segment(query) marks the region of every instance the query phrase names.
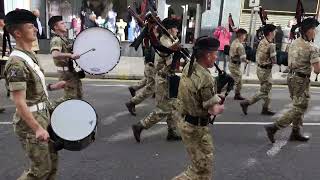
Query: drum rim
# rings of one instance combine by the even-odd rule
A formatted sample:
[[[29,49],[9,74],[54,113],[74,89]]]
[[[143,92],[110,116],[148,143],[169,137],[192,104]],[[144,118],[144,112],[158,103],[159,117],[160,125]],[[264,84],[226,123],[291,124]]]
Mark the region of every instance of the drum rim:
[[[94,131],[96,135],[98,133],[96,132],[97,130],[99,117],[97,112],[96,110],[88,101],[80,99],[69,99],[67,100],[62,102],[55,107],[50,115],[50,122],[48,126],[50,126],[54,134],[60,138],[64,141],[73,142],[81,141],[87,138],[92,135],[92,134]],[[71,101],[72,100],[77,100],[85,102],[91,106],[94,111],[96,115],[96,124],[93,131],[87,136],[79,140],[72,141],[68,140],[65,139],[59,136],[54,130],[51,124],[51,118],[54,111],[59,105],[67,101]]]
[[[77,37],[83,32],[89,29],[93,28],[97,29],[101,29],[106,30],[110,32],[114,35],[115,35],[116,38],[119,44],[120,50],[120,54],[118,59],[116,63],[109,71],[102,73],[92,73],[88,72],[85,70],[81,68],[81,65],[80,67],[77,61],[74,61],[78,67],[86,73],[92,75],[100,75],[107,74],[111,71],[119,64],[121,57],[121,43],[120,41],[113,32],[106,28],[98,27],[90,27],[88,28],[83,30],[79,33],[78,34],[76,37],[74,42],[73,43],[72,49],[74,49],[75,42]]]

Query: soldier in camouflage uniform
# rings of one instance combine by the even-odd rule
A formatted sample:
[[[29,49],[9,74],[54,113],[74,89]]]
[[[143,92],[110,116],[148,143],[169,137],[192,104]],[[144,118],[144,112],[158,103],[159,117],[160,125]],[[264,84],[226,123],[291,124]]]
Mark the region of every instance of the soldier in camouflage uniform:
[[[267,24],[266,26],[265,24],[263,31],[265,38],[261,40],[258,46],[256,55],[257,63],[257,75],[260,82],[260,89],[258,93],[254,96],[248,100],[246,100],[240,103],[242,110],[246,116],[247,112],[248,106],[253,104],[257,102],[263,98],[264,102],[261,114],[264,115],[273,115],[276,113],[272,111],[271,111],[269,106],[270,104],[270,96],[271,96],[270,92],[272,88],[272,67],[275,62],[276,64],[276,47],[274,43],[273,42],[275,35],[275,31],[276,27],[275,26],[271,24]]]
[[[216,93],[216,84],[208,68],[212,68],[217,56],[217,50],[219,46],[219,41],[213,38],[205,37],[201,37],[196,41],[193,52],[196,60],[193,64],[187,64],[183,71],[179,87],[178,98],[175,108],[176,108],[175,115],[178,121],[178,125],[182,138],[184,144],[191,160],[191,165],[183,172],[179,175],[173,178],[173,180],[211,180],[213,176],[214,146],[208,125],[210,120],[210,115],[216,115],[222,113],[224,109],[224,105],[220,105],[221,98]],[[192,68],[191,74],[188,73],[190,65]]]
[[[31,161],[31,167],[23,173],[18,180],[54,180],[56,175],[58,160],[57,152],[54,150],[53,145],[49,140],[49,135],[46,129],[49,124],[48,98],[46,88],[44,76],[39,66],[39,62],[31,48],[32,48],[32,43],[36,38],[37,30],[32,23],[36,21],[36,17],[29,11],[21,9],[19,10],[11,11],[5,16],[6,27],[8,31],[16,40],[16,48],[11,54],[5,68],[5,77],[7,86],[11,94],[11,98],[17,107],[13,119],[14,132],[18,137],[26,154]],[[63,88],[63,83],[57,86],[49,85],[49,89],[56,89]]]
[[[241,63],[243,61],[247,63],[249,63],[249,62],[246,58],[246,53],[243,44],[245,41],[247,35],[247,31],[243,29],[239,29],[236,33],[237,38],[231,43],[229,54],[230,52],[230,59],[229,68],[231,76],[234,79],[235,83],[235,94],[234,99],[237,100],[242,100],[246,99],[241,96],[242,82],[242,73],[240,69]]]
[[[315,74],[320,74],[320,58],[319,49],[313,45],[313,41],[315,37],[316,32],[316,28],[319,24],[318,20],[311,18],[309,18],[302,21],[301,26],[301,32],[302,36],[294,41],[289,48],[288,57],[291,64],[289,64],[289,72],[287,80],[290,96],[292,100],[292,106],[289,111],[288,111],[274,123],[270,125],[265,126],[269,140],[273,143],[275,142],[274,135],[278,130],[284,128],[288,126],[292,123],[292,132],[289,140],[294,141],[300,141],[304,142],[309,140],[309,136],[303,136],[300,131],[303,124],[303,116],[306,111],[307,110],[310,98],[309,88],[310,86],[310,77],[313,66]]]
[[[72,59],[76,60],[80,58],[80,56],[76,54],[72,54],[72,44],[67,39],[65,35],[67,33],[67,29],[65,23],[62,19],[62,16],[54,16],[50,18],[48,23],[50,27],[50,29],[54,31],[53,36],[50,43],[51,49],[51,53],[53,57],[54,63],[57,67],[58,72],[60,76],[59,79],[67,82],[67,83],[64,89],[64,97],[55,102],[57,104],[69,99],[82,99],[83,94],[82,91],[82,83],[80,79],[79,74],[74,70],[73,65]]]
[[[154,59],[155,53],[152,47],[148,47],[144,49],[145,61],[144,78],[140,81],[139,81],[137,85],[129,87],[129,90],[132,96],[132,97],[129,102],[126,103],[126,106],[131,114],[135,116],[136,115],[135,106],[154,94],[155,84],[155,74]],[[140,90],[137,95],[136,92],[137,90]]]
[[[166,118],[168,129],[167,141],[177,140],[181,140],[181,137],[177,134],[176,129],[176,124],[173,119],[172,115],[173,111],[173,104],[175,100],[173,98],[169,98],[168,76],[174,74],[174,70],[171,67],[172,59],[171,55],[169,56],[165,54],[161,53],[161,58],[158,54],[156,58],[156,63],[155,90],[156,98],[155,96],[156,104],[156,109],[146,117],[142,120],[136,124],[132,126],[134,136],[137,142],[140,142],[140,135],[143,129],[148,129],[165,118]],[[178,43],[173,43],[169,37],[163,34],[160,38],[160,43],[164,46],[174,51],[175,51],[181,47]],[[171,35],[176,36],[178,32],[177,26],[178,24],[175,20],[165,19],[162,24],[168,29],[168,31]]]

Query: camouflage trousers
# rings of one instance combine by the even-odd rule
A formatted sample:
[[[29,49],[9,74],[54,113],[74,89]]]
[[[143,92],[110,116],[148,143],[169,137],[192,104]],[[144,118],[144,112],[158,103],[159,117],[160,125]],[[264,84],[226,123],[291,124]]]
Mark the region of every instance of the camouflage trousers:
[[[301,125],[302,127],[303,121],[303,116],[304,114],[307,110],[310,98],[309,90],[310,84],[310,79],[306,78],[303,78],[290,74],[289,73],[287,79],[290,96],[292,100],[292,106],[289,111],[288,111],[281,117],[275,122],[276,126],[280,128],[284,128],[288,126],[292,123],[294,129],[299,129]]]
[[[257,102],[262,99],[264,100],[263,108],[269,108],[270,102],[270,96],[271,96],[270,92],[272,88],[272,69],[265,69],[258,67],[257,68],[257,75],[260,82],[260,88],[259,92],[249,99],[249,104],[251,105]]]
[[[187,150],[191,163],[186,170],[177,176],[171,180],[211,180],[213,176],[213,171],[214,151],[213,140],[208,126],[195,126],[185,121],[179,112],[175,112],[173,116],[178,118],[178,129],[181,134],[182,140]]]
[[[154,94],[155,84],[155,69],[153,63],[148,63],[145,65],[144,74],[144,79],[146,79],[145,86],[142,87],[134,97],[132,97],[130,101],[135,104],[139,104],[146,99]]]
[[[35,134],[31,130],[25,123],[23,120],[19,120],[19,118],[15,114],[14,123],[14,128],[15,132],[19,139],[26,154],[29,159],[31,164],[29,169],[24,171],[22,175],[17,180],[55,180],[57,171],[58,161],[58,154],[54,149],[52,143],[41,142],[36,139]],[[50,112],[45,111],[37,112],[33,113],[34,117],[43,128],[47,129],[49,120],[48,121],[49,113]]]
[[[242,87],[242,73],[240,69],[240,64],[229,63],[229,68],[231,77],[234,79],[235,85],[235,94],[240,94]]]
[[[82,83],[77,73],[75,72],[60,72],[60,75],[59,80],[62,81],[66,81],[66,84],[64,88],[64,96],[56,101],[54,102],[55,106],[69,99],[82,99],[83,95],[82,88]]]
[[[147,129],[151,127],[155,124],[159,122],[163,119],[166,118],[167,124],[169,129],[176,129],[176,125],[174,121],[172,116],[174,103],[175,100],[169,98],[169,90],[168,83],[167,79],[158,75],[156,75],[155,80],[156,81],[155,88],[155,92],[156,98],[155,96],[156,102],[156,108],[146,117],[142,120],[141,119],[141,124]]]

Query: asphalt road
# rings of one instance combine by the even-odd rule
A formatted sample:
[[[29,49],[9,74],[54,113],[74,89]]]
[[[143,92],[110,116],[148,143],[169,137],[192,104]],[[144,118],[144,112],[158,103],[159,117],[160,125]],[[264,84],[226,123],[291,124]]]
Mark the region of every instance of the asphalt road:
[[[97,140],[87,148],[80,152],[60,151],[60,159],[58,180],[168,180],[185,169],[189,162],[184,146],[181,142],[169,142],[165,141],[166,133],[166,127],[165,123],[158,124],[142,134],[142,143],[137,144],[132,136],[131,125],[141,119],[153,110],[154,104],[152,99],[147,100],[137,107],[138,116],[134,117],[128,113],[124,104],[130,97],[127,86],[134,82],[124,81],[84,81],[84,87],[85,99],[93,105],[99,116],[99,122]],[[288,109],[290,102],[287,86],[278,86],[273,88],[272,95],[272,108],[278,112],[274,117],[260,116],[261,102],[249,108],[249,113],[246,117],[241,113],[239,103],[232,99],[233,93],[227,98],[225,113],[217,118],[216,124],[211,127],[215,148],[215,167],[214,180],[320,180],[319,166],[320,134],[320,105],[320,89],[311,88],[312,98],[308,113],[305,116],[305,123],[304,131],[313,137],[308,143],[295,143],[287,141],[290,131],[289,127],[276,135],[277,142],[273,145],[268,142],[262,125],[273,121]],[[0,115],[0,180],[15,180],[27,166],[28,162],[10,124],[15,109],[10,100],[5,97],[4,84],[0,81],[0,104],[6,107],[6,112]],[[245,86],[243,90],[245,96],[252,96],[257,90],[258,86]],[[49,93],[52,99],[61,96],[61,92]]]

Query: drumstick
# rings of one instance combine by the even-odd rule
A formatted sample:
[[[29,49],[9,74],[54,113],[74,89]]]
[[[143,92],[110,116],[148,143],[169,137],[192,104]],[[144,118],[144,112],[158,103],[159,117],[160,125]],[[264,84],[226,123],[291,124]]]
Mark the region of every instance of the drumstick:
[[[91,51],[95,51],[97,49],[93,48],[79,55],[80,57],[85,54]]]

